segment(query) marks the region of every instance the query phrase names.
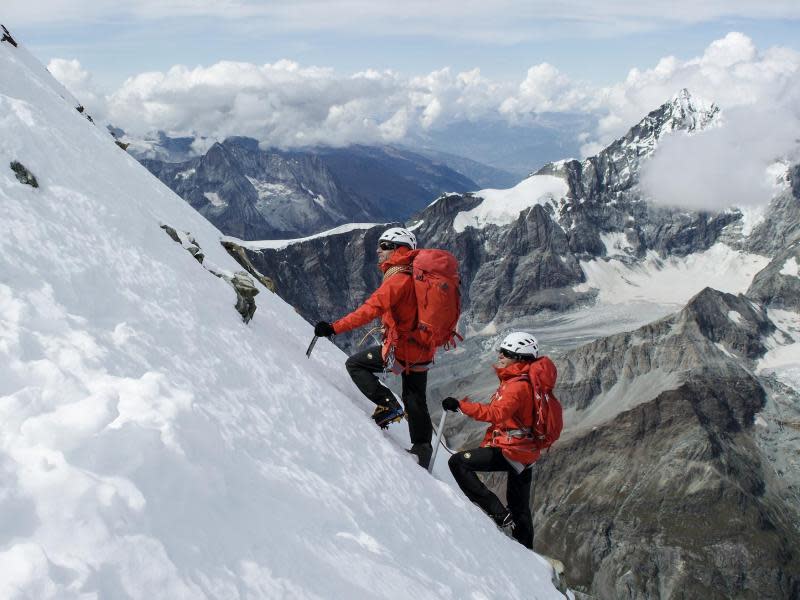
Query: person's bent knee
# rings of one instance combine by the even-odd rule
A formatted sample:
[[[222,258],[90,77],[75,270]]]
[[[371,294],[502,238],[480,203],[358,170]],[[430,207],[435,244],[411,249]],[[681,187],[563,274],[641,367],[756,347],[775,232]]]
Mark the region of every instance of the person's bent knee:
[[[346,359],[345,363],[346,371],[351,372],[354,370],[358,370],[360,367],[356,360],[354,360],[354,356],[350,356]]]
[[[456,471],[455,470],[459,469],[464,463],[463,452],[459,452],[452,455],[451,456],[448,461],[448,465],[452,473]]]

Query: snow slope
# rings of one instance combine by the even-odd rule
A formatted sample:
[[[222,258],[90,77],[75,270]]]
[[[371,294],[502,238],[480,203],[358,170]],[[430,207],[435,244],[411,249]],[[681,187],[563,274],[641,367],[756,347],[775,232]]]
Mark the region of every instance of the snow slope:
[[[158,227],[163,223],[193,234],[210,262],[227,271],[239,269],[219,245],[220,233],[114,144],[110,136],[80,115],[46,71],[22,48],[0,45],[0,406],[0,598],[223,598],[556,598],[544,560],[504,536],[455,489],[429,476],[367,419],[369,411],[344,372],[342,353],[325,340],[318,344],[310,361],[303,355],[312,330],[292,308],[262,288],[254,321],[245,326],[234,308],[234,290],[210,274]],[[18,159],[39,178],[39,190],[19,183],[8,166]]]
[[[242,247],[255,251],[266,249],[284,249],[290,245],[314,239],[321,238],[344,233],[355,230],[364,229],[369,229],[377,225],[376,223],[350,223],[306,237],[282,240],[258,240],[248,241],[224,235],[223,239],[231,241]]]
[[[488,189],[479,191],[474,194],[484,200],[472,210],[459,212],[453,220],[453,227],[456,232],[462,232],[467,227],[483,228],[491,224],[500,226],[509,224],[515,221],[523,210],[528,209],[537,204],[542,204],[562,198],[568,193],[568,184],[563,178],[550,175],[532,175],[510,189]]]

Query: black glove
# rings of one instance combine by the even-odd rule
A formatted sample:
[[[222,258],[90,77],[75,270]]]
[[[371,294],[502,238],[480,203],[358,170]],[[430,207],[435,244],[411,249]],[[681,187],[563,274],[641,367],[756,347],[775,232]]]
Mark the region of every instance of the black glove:
[[[452,397],[446,397],[442,402],[442,408],[447,411],[456,412],[459,410],[459,402],[456,398]]]
[[[328,322],[324,321],[319,321],[315,326],[314,330],[314,334],[319,337],[327,337],[335,335],[335,331],[332,325]]]

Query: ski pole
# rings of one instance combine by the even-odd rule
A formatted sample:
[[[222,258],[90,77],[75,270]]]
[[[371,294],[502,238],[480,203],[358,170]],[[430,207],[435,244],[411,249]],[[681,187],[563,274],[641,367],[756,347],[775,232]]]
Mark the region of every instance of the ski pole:
[[[436,438],[435,443],[433,447],[431,458],[428,467],[428,472],[431,473],[434,465],[439,446],[443,436],[445,422],[447,415],[447,411],[443,409],[440,420]]]
[[[307,358],[310,358],[311,353],[319,337],[315,335],[309,345],[307,349],[306,354]]]

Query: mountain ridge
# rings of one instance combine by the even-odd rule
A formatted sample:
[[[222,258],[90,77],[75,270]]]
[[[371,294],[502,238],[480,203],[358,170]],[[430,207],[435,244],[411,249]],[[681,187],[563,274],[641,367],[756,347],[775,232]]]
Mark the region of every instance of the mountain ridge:
[[[409,440],[384,436],[370,420],[370,410],[341,369],[343,354],[328,342],[317,343],[311,363],[304,353],[313,328],[288,305],[256,282],[258,310],[247,325],[235,309],[236,293],[205,266],[226,274],[239,268],[219,243],[220,232],[113,143],[107,132],[91,124],[23,46],[0,42],[0,140],[0,199],[4,208],[0,239],[0,358],[0,509],[5,517],[0,528],[0,597],[68,600],[88,597],[189,599],[273,597],[312,598],[432,598],[489,595],[502,588],[511,598],[558,598],[547,562],[505,537],[455,490],[428,476],[401,448]],[[186,238],[205,255],[202,265],[161,227],[192,234]],[[8,165],[16,159],[38,178],[38,189],[18,181]]]
[[[162,181],[227,234],[245,239],[279,239],[283,237],[301,237],[350,222],[372,222],[405,219],[424,205],[428,198],[444,191],[475,189],[475,183],[444,165],[435,163],[415,153],[390,147],[352,146],[344,149],[324,148],[303,151],[261,150],[256,139],[232,137],[222,142],[216,142],[201,156],[175,163],[143,158],[141,163]]]

